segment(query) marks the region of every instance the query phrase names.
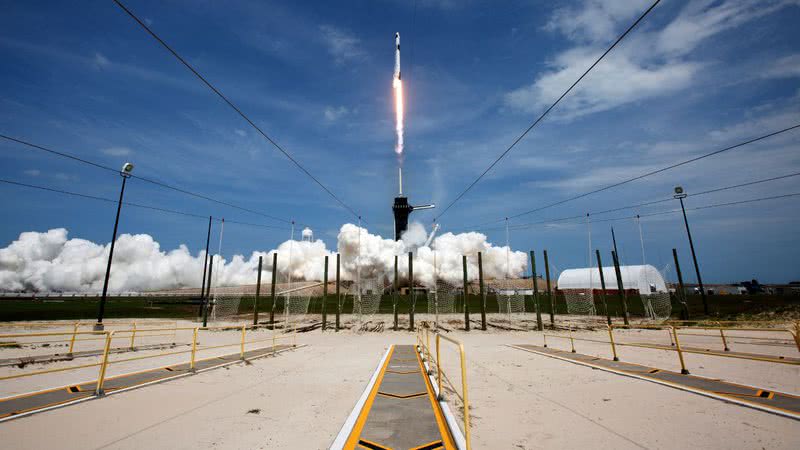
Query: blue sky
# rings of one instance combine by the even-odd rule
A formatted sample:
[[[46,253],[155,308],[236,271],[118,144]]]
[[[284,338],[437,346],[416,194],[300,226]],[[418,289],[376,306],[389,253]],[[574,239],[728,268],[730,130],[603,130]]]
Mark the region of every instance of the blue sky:
[[[497,157],[650,3],[641,1],[497,2],[426,0],[412,1],[306,2],[128,1],[130,7],[328,187],[365,217],[369,230],[390,237],[392,224],[390,202],[396,191],[392,89],[394,32],[401,32],[406,103],[405,190],[413,203],[447,204]],[[796,1],[664,1],[492,172],[439,220],[445,232],[496,220],[800,122],[800,3]],[[0,26],[0,132],[116,167],[130,159],[137,173],[273,215],[309,224],[331,246],[341,225],[355,220],[257,134],[110,1],[91,2],[4,2]],[[754,278],[775,283],[800,279],[800,238],[798,198],[689,212],[705,281],[722,282]],[[512,225],[584,213],[668,197],[674,184],[682,184],[690,193],[800,171],[800,131],[796,131],[573,202],[515,219]],[[72,236],[105,243],[110,239],[115,205],[0,185],[0,244],[6,246],[24,231],[66,227]],[[0,141],[0,178],[114,198],[118,195],[119,176]],[[587,264],[587,224],[569,222],[512,231],[510,238],[513,249],[548,249],[558,270]],[[186,243],[194,254],[205,244],[205,221],[126,207],[120,226],[120,233],[149,233],[167,250]],[[277,222],[132,180],[125,195],[128,201],[237,220],[283,226]],[[671,247],[677,247],[685,274],[692,268],[680,214],[642,219],[648,262],[661,268],[671,261]],[[229,225],[225,229],[226,251],[246,254],[269,249],[288,238],[288,231]],[[800,176],[686,200],[689,207],[800,191]],[[614,222],[624,262],[640,263],[641,251],[634,221]],[[592,225],[592,244],[607,256],[610,249],[609,221]],[[411,217],[429,225],[437,210],[417,212]],[[505,242],[503,227],[485,231],[493,242]],[[670,203],[640,209],[642,215],[677,207]],[[604,218],[636,214],[627,210]]]

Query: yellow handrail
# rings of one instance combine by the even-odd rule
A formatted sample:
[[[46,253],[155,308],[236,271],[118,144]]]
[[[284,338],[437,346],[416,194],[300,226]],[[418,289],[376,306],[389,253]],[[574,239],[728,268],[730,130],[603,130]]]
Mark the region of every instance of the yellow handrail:
[[[460,357],[462,381],[462,399],[464,406],[464,431],[467,450],[471,450],[471,437],[469,421],[469,404],[466,371],[466,358],[463,343],[452,338],[436,333],[436,364],[439,395],[443,397],[442,390],[442,372],[440,361],[440,341],[443,339],[457,346],[459,351]]]

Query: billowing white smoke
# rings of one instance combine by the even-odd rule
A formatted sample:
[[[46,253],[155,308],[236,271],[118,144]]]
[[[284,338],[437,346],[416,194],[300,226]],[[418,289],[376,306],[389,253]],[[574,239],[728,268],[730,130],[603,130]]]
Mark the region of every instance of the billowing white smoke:
[[[340,228],[337,247],[341,257],[341,273],[344,280],[356,280],[359,264],[361,278],[393,275],[395,254],[398,258],[400,275],[405,279],[408,269],[408,251],[414,251],[414,278],[423,284],[432,285],[434,278],[434,252],[437,267],[436,276],[453,283],[460,283],[462,276],[462,255],[468,255],[468,272],[471,280],[477,279],[477,253],[482,252],[484,275],[487,279],[504,277],[507,271],[512,278],[522,275],[527,265],[525,252],[508,251],[505,247],[496,247],[486,242],[486,236],[480,233],[444,234],[436,238],[430,247],[425,247],[426,233],[422,224],[412,223],[401,241],[396,242],[370,233],[362,227],[359,240],[359,227],[347,223]],[[24,232],[6,248],[0,249],[0,291],[79,292],[101,292],[110,245],[97,244],[81,239],[68,239],[66,229],[61,228],[44,232]],[[159,244],[146,234],[135,235],[123,234],[117,240],[109,288],[111,292],[144,291],[200,286],[205,252],[193,256],[185,245],[168,252],[162,251]],[[220,286],[255,285],[259,255],[264,259],[262,282],[269,282],[272,270],[272,252],[278,252],[278,276],[285,282],[290,272],[292,280],[321,280],[323,276],[323,259],[329,255],[329,278],[334,278],[336,255],[319,239],[315,242],[286,241],[270,252],[254,252],[247,258],[238,254],[227,260],[216,259],[214,263],[215,283]]]

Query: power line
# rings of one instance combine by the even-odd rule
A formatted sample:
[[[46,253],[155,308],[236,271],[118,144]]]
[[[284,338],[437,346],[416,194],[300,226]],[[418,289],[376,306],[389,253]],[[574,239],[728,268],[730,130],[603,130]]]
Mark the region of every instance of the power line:
[[[721,203],[689,208],[686,208],[687,211],[700,210],[727,206],[731,206],[750,203],[778,199],[800,196],[800,193],[790,193],[753,199]],[[669,210],[637,215],[602,219],[591,220],[591,223],[607,222],[631,219],[639,217],[641,218],[669,214],[683,211],[680,209]],[[530,228],[535,225],[547,224],[586,218],[586,214],[555,219],[544,220],[526,224],[516,227],[511,227],[512,230],[518,230]],[[505,229],[505,227],[495,227],[491,229]]]
[[[271,144],[287,157],[296,166],[317,184],[342,206],[350,212],[353,216],[360,217],[360,215],[336,196],[332,191],[323,184],[302,165],[295,159],[280,145],[269,136],[258,126],[238,107],[213,85],[148,26],[119,0],[113,0],[119,7],[133,19],[152,37],[159,43],[177,59],[220,98]]]
[[[437,219],[442,216],[469,191],[502,159],[537,125],[541,122],[560,101],[567,96],[576,85],[598,64],[653,10],[660,0],[656,0],[645,12],[641,14],[635,22],[629,26],[599,58],[588,68],[583,73],[564,93],[533,122],[504,152],[498,156],[496,160],[446,207],[436,218]]]
[[[197,193],[153,179],[131,174],[131,177],[142,181],[188,195],[247,212],[288,224],[291,223],[290,221],[254,210],[236,205],[232,203],[215,199],[206,195]],[[0,138],[52,154],[79,162],[98,168],[115,173],[119,173],[119,170],[108,166],[85,159],[79,157],[65,152],[55,150],[17,138],[0,133]]]
[[[686,195],[689,197],[694,197],[755,185],[800,176],[800,172],[793,173],[777,176],[711,189]],[[595,216],[629,209],[633,209],[667,202],[675,200],[671,197],[662,199],[649,201],[600,211],[589,212],[588,215]],[[540,221],[514,225],[509,228],[513,229],[525,229],[535,225],[572,220],[586,217],[586,214],[565,217],[554,219],[547,219]],[[506,227],[493,227],[489,228],[478,228],[484,231],[502,229]]]
[[[690,208],[686,208],[687,211],[693,211],[745,204],[794,197],[800,196],[800,192],[758,198],[731,202],[713,204]],[[638,217],[649,217],[668,214],[677,213],[683,211],[680,209],[669,210],[646,214],[638,215]],[[633,219],[637,217],[636,215],[632,216],[596,220],[592,222],[604,222]]]
[[[756,137],[739,143],[666,166],[640,175],[615,183],[558,201],[508,217],[511,219],[534,213],[570,202],[617,187],[664,172],[691,163],[757,142],[800,128],[800,123],[792,126]],[[473,228],[500,222],[506,219],[502,218],[473,226]],[[771,181],[771,179],[758,181],[758,182]],[[729,189],[732,187],[727,187],[723,189]],[[699,195],[699,193],[693,195]]]
[[[74,192],[43,186],[25,183],[4,179],[0,179],[0,183],[35,189],[50,192],[110,203],[116,204],[118,200],[86,194]],[[132,202],[123,201],[123,205],[139,208],[202,219],[207,220],[208,216],[148,205],[144,205]],[[241,222],[230,220],[226,220],[227,223],[232,223],[263,228],[286,230],[289,228],[272,226],[270,225]],[[215,219],[217,222],[221,219]]]

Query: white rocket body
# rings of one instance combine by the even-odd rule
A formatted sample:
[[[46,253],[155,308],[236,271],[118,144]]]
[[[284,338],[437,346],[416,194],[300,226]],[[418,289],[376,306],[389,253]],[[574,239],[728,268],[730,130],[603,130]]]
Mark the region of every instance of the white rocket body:
[[[395,65],[394,80],[401,80],[400,56],[400,37],[399,33],[396,33],[396,50]]]

